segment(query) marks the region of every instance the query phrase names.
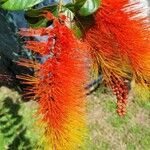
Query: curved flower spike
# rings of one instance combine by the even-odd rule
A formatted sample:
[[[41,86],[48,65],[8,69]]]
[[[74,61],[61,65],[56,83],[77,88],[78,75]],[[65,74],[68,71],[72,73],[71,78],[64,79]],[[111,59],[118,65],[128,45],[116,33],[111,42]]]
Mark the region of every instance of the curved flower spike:
[[[28,91],[29,95],[35,95],[35,98],[38,99],[39,107],[38,115],[43,116],[39,123],[45,130],[45,132],[43,140],[45,144],[45,149],[62,150],[76,150],[83,145],[87,130],[86,124],[85,107],[85,91],[84,87],[87,80],[87,70],[85,46],[80,41],[76,39],[71,30],[66,26],[61,24],[58,19],[54,19],[54,28],[48,28],[42,29],[44,35],[48,35],[48,39],[46,42],[42,42],[28,41],[26,47],[31,49],[33,52],[37,52],[42,55],[45,54],[48,56],[45,62],[41,64],[32,62],[27,63],[27,61],[20,62],[21,65],[32,67],[35,69],[35,73],[33,77],[26,75],[21,75],[19,78],[23,79],[25,83],[29,85]],[[31,35],[34,36],[34,33],[40,33],[41,29],[26,29],[25,32],[21,32],[22,35],[29,36]],[[48,43],[54,43],[52,45]]]

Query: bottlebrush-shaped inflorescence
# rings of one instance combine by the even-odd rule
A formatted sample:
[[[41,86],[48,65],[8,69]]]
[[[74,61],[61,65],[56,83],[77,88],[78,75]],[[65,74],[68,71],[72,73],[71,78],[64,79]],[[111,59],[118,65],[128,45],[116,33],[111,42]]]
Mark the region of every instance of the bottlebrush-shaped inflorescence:
[[[109,82],[113,83],[112,78],[112,72],[114,77],[119,79],[117,80],[122,80],[129,79],[134,81],[135,83],[144,88],[147,89],[150,79],[150,28],[147,22],[148,22],[149,18],[141,15],[143,9],[135,6],[141,2],[132,2],[128,0],[103,0],[101,6],[95,14],[94,16],[95,22],[90,29],[85,32],[84,39],[90,46],[89,50],[94,63],[95,68],[102,71],[103,78],[108,85],[110,85]],[[111,85],[110,87],[115,87],[113,86]],[[150,90],[145,90],[148,92]],[[126,92],[126,87],[125,90]]]
[[[35,71],[34,77],[27,75],[20,75],[19,78],[24,80],[24,83],[29,84],[28,91],[28,96],[35,94],[34,98],[38,99],[39,107],[38,113],[42,116],[41,122],[45,127],[45,140],[47,147],[44,148],[49,150],[50,146],[53,150],[76,150],[82,146],[86,133],[85,101],[85,83],[87,79],[87,71],[85,55],[85,47],[80,41],[76,39],[72,31],[68,27],[63,24],[65,22],[60,20],[66,17],[63,16],[62,18],[56,19],[49,13],[44,15],[49,19],[53,19],[53,28],[26,29],[22,29],[20,32],[20,35],[27,36],[34,36],[38,35],[41,36],[43,35],[48,37],[48,40],[43,42],[31,41],[26,42],[26,47],[30,49],[34,52],[39,53],[42,57],[46,56],[46,60],[42,63],[36,62],[38,61],[24,60],[20,61],[19,64],[25,66],[29,67],[33,67]]]

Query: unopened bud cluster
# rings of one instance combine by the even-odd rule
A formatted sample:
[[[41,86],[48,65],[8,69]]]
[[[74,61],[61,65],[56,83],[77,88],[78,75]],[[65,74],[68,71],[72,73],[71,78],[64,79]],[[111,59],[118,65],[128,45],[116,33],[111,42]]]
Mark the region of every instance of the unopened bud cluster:
[[[126,114],[126,110],[128,95],[128,89],[127,82],[123,79],[115,77],[117,76],[111,75],[111,81],[110,85],[114,94],[116,95],[117,101],[117,112],[119,115],[120,116],[124,116]]]

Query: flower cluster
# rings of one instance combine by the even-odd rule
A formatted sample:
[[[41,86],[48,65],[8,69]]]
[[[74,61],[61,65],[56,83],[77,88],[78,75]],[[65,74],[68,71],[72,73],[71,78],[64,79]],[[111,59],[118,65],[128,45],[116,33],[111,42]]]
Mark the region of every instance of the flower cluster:
[[[120,116],[124,116],[126,113],[126,108],[128,96],[128,89],[127,82],[125,80],[117,78],[117,77],[112,74],[110,78],[111,78],[111,80],[110,85],[112,89],[114,94],[116,95],[117,101],[117,112],[119,115]]]
[[[132,80],[135,84],[146,92],[149,92],[150,74],[150,27],[147,22],[148,17],[142,17],[140,14],[141,12],[139,8],[134,7],[139,3],[131,2],[128,0],[103,0],[101,6],[92,17],[94,20],[87,29],[86,27],[82,39],[77,39],[67,23],[67,17],[59,14],[57,19],[49,12],[45,11],[42,15],[52,22],[53,22],[52,27],[46,27],[35,29],[30,28],[28,29],[21,29],[20,35],[30,37],[39,36],[43,36],[47,37],[47,40],[41,41],[36,41],[30,40],[26,42],[25,47],[31,50],[42,57],[44,61],[40,62],[31,60],[22,59],[19,63],[20,65],[33,68],[35,72],[34,76],[26,75],[20,75],[18,78],[22,79],[25,84],[28,84],[27,92],[26,96],[37,100],[39,104],[39,109],[38,114],[43,118],[39,121],[45,128],[45,136],[44,138],[47,143],[47,148],[48,150],[50,145],[53,150],[76,150],[82,145],[86,134],[85,100],[86,90],[85,85],[88,80],[88,70],[89,58],[86,57],[90,54],[90,57],[93,62],[93,66],[99,76],[101,74],[104,82],[111,88],[117,99],[117,111],[120,116],[125,116],[129,91],[127,81]]]
[[[95,21],[93,25],[86,31],[83,38],[85,42],[89,44],[89,52],[93,61],[94,67],[97,71],[102,73],[103,79],[108,86],[111,81],[111,74],[112,74],[119,79],[124,79],[128,80],[133,81],[139,86],[143,87],[145,92],[149,92],[148,87],[149,90],[150,72],[150,27],[148,22],[149,18],[141,16],[142,10],[138,7],[135,6],[141,3],[139,2],[131,2],[128,0],[103,0],[101,6],[95,14],[94,17]]]
[[[53,23],[53,28],[25,29],[20,30],[20,35],[29,36],[43,35],[48,37],[47,41],[30,41],[26,42],[26,47],[34,52],[39,53],[42,57],[46,57],[46,60],[42,63],[35,61],[22,60],[18,63],[23,66],[34,67],[35,71],[34,77],[26,75],[20,75],[19,78],[23,79],[25,84],[29,84],[29,87],[27,88],[28,96],[32,95],[34,99],[37,99],[39,104],[39,109],[38,114],[42,115],[41,123],[45,126],[45,141],[47,146],[53,149],[58,150],[73,150],[77,149],[82,146],[83,138],[86,134],[85,105],[85,89],[84,89],[87,78],[87,74],[85,52],[85,46],[80,41],[76,39],[72,31],[68,27],[61,23],[59,19],[54,18]],[[48,17],[51,16],[49,12],[46,16]]]

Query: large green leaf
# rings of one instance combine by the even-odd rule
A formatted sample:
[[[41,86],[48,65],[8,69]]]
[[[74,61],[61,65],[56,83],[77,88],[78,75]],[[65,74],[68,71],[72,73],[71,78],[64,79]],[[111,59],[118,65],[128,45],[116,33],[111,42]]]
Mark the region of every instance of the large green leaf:
[[[62,9],[63,14],[69,18],[71,22],[74,18],[74,14],[71,10],[64,6]]]
[[[101,0],[86,0],[86,1],[83,5],[79,11],[79,14],[82,16],[86,16],[90,15],[96,11],[99,7],[101,2]]]
[[[42,13],[45,11],[49,11],[49,12],[53,13],[53,15],[57,17],[58,15],[58,8],[56,4],[54,4],[49,6],[48,6],[40,8],[41,9],[31,9],[25,12],[25,17],[28,22],[30,25],[30,26],[34,28],[39,27],[44,27],[48,25],[46,24],[51,22],[44,17],[42,17]]]
[[[74,24],[74,26],[73,24],[71,28],[74,32],[76,37],[79,39],[81,38],[83,34],[81,30],[77,25],[78,24]]]
[[[24,10],[30,8],[35,5],[45,0],[8,0],[2,4],[2,8],[4,9],[11,10]]]
[[[43,7],[39,9],[31,9],[25,12],[25,16],[33,17],[37,17],[41,16],[41,14],[45,11],[51,11],[49,12],[54,13],[53,15],[55,15],[55,13],[53,12],[55,12],[57,8],[57,4],[55,3],[52,5],[48,5],[50,6]]]

